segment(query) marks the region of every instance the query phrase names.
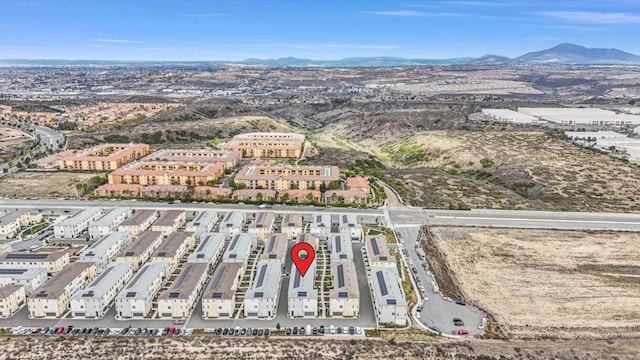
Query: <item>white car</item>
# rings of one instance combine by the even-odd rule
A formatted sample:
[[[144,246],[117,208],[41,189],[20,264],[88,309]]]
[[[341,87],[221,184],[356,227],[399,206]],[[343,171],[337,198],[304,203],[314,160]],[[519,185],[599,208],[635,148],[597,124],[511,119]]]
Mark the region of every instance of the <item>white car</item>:
[[[356,334],[361,334],[362,332],[362,331],[360,327],[357,327],[355,328]]]
[[[419,319],[421,319],[421,315],[420,312],[417,312],[416,314],[416,318]]]

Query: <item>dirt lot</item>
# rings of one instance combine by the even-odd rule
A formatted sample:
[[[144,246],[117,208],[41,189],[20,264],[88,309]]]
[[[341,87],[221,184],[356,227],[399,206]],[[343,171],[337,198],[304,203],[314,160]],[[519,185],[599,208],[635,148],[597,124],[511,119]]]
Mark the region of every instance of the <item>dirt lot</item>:
[[[640,246],[640,234],[626,233],[602,233],[559,231],[462,228],[442,228],[430,228],[437,250],[428,252],[428,257],[441,251],[457,286],[443,284],[443,292],[461,292],[463,298],[490,313],[509,337],[529,339],[550,338],[615,338],[640,336]]]
[[[36,197],[41,198],[76,197],[76,184],[86,182],[91,178],[98,175],[103,176],[106,174],[89,173],[49,172],[18,172],[0,179],[0,197],[5,196],[13,198]]]
[[[0,359],[165,359],[267,359],[352,359],[419,359],[423,360],[440,359],[479,360],[502,359],[555,359],[559,360],[590,359],[635,359],[640,346],[633,340],[602,341],[528,342],[507,342],[486,341],[464,342],[397,342],[389,340],[361,340],[351,341],[304,339],[248,339],[209,337],[202,336],[185,338],[114,338],[55,336],[33,336],[23,337],[3,338]]]
[[[542,132],[501,132],[431,131],[386,144],[377,155],[394,169],[386,170],[390,177],[401,179],[410,189],[410,197],[417,205],[436,208],[460,207],[574,211],[604,211],[629,212],[640,211],[640,187],[636,185],[640,174],[640,167],[608,156],[577,147],[566,141]]]
[[[18,152],[22,149],[28,147],[34,143],[33,140],[24,133],[18,130],[11,128],[0,127],[0,158],[9,155],[14,154]]]

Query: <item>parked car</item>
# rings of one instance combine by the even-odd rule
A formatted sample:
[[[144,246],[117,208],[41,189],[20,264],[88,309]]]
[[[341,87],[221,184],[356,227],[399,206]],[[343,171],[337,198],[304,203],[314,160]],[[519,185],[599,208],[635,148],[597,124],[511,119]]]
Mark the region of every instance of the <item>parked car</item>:
[[[55,332],[55,334],[59,335],[63,333],[65,329],[65,327],[61,326],[62,327],[58,327]]]
[[[169,330],[169,336],[174,335],[176,331],[176,328],[174,327],[170,327]]]
[[[258,336],[263,336],[265,331],[264,332],[264,328],[263,330],[262,328],[258,330]]]
[[[462,306],[466,306],[466,303],[463,301],[456,301],[455,303]]]
[[[265,334],[265,336],[269,336],[270,334],[270,329],[268,328],[266,329],[265,330],[264,336]]]
[[[298,335],[298,327],[294,327],[292,330],[293,335]]]
[[[292,329],[290,328],[286,328],[285,331],[285,335],[291,335],[292,333]]]
[[[433,331],[436,332],[440,332],[440,329],[436,326],[429,326],[428,328]]]
[[[255,336],[259,335],[258,334],[258,329],[256,328],[255,327],[252,331],[252,335]]]
[[[453,321],[455,326],[463,326],[465,325],[463,321],[462,320],[458,318],[454,318]]]
[[[319,333],[321,334],[325,334],[325,327],[324,325],[320,325],[319,329]]]
[[[355,333],[355,329],[352,325],[350,328],[349,326],[349,333],[350,335],[354,335]]]
[[[457,331],[458,335],[468,335],[468,331],[463,329]]]
[[[360,335],[362,333],[362,329],[359,327],[354,328],[356,329],[356,334]]]

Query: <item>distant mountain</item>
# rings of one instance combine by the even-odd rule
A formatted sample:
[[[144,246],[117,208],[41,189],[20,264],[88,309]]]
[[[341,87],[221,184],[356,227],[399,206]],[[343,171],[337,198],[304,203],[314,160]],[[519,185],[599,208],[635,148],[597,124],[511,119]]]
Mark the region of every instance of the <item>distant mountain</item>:
[[[640,64],[640,56],[616,49],[588,48],[573,44],[565,43],[549,49],[528,53],[513,59],[499,55],[487,54],[478,58],[465,57],[461,58],[439,59],[414,59],[398,57],[354,57],[332,60],[318,60],[290,57],[271,59],[263,59],[251,58],[241,61],[122,61],[100,60],[42,60],[0,59],[0,66],[151,66],[164,67],[168,66],[181,67],[196,67],[206,68],[220,66],[227,64],[251,65],[278,67],[398,67],[436,65],[492,65],[529,64]]]
[[[563,43],[552,48],[540,51],[528,53],[514,59],[515,62],[526,63],[550,63],[573,64],[620,63],[624,63],[628,64],[635,63],[640,63],[640,56],[616,49],[594,48],[590,48],[568,43]]]
[[[490,54],[487,54],[477,58],[471,60],[466,64],[473,65],[505,65],[511,63],[512,60],[508,57]]]

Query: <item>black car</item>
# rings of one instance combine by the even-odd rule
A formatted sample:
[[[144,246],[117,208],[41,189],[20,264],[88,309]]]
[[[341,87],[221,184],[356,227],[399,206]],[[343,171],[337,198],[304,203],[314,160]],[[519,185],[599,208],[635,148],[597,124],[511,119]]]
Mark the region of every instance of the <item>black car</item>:
[[[306,333],[305,327],[300,327],[299,330],[300,335],[305,335]]]
[[[269,336],[270,334],[270,329],[268,328],[266,329],[265,330],[264,336],[265,334],[265,336]]]
[[[313,335],[318,335],[318,329],[315,327],[313,327],[312,332]]]
[[[461,319],[455,318],[453,320],[455,326],[463,326],[465,325],[463,321]]]
[[[222,335],[228,335],[228,328],[223,328],[222,331]]]
[[[342,334],[343,332],[342,327],[337,327],[337,334]]]
[[[293,335],[298,335],[298,327],[294,327],[292,331]]]
[[[351,335],[355,334],[355,329],[352,325],[349,329],[349,334]]]
[[[70,325],[65,329],[64,334],[68,334],[71,333],[72,329],[73,331],[73,327],[74,326]]]
[[[252,332],[252,328],[248,327],[249,328],[245,328],[245,335],[247,336],[251,336]]]
[[[105,328],[104,331],[104,335],[109,335],[111,331],[110,332],[110,328]]]
[[[241,331],[240,332],[240,328],[235,328],[233,332],[234,337],[235,336],[238,336],[239,335]]]
[[[324,325],[321,325],[319,328],[319,333],[321,334],[325,334],[325,329]]]
[[[429,326],[429,329],[435,332],[440,332],[440,329],[436,326]]]
[[[291,335],[292,333],[292,329],[290,328],[286,328],[285,331],[285,335]]]
[[[99,335],[103,335],[104,331],[104,329],[99,329],[96,334]]]
[[[221,335],[223,331],[223,329],[221,328],[216,328],[214,334],[217,335]]]
[[[140,335],[140,334],[142,331],[142,329],[140,328],[136,328],[136,329],[133,334],[136,335]]]
[[[264,329],[259,329],[258,334],[258,336],[263,336],[264,334]]]
[[[257,336],[258,334],[258,329],[256,328],[254,328],[252,332],[253,337],[254,336]]]
[[[131,328],[125,328],[121,331],[121,335],[127,335],[129,333],[130,329]]]

